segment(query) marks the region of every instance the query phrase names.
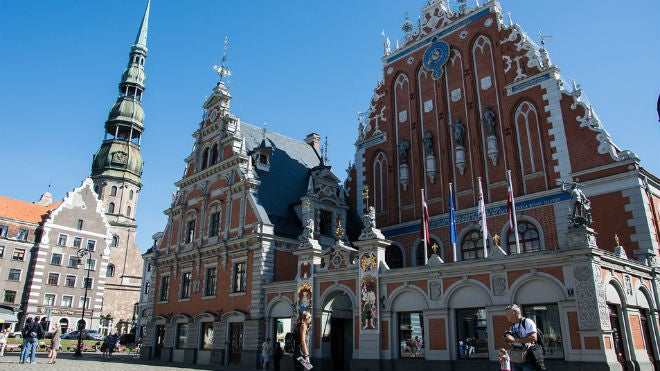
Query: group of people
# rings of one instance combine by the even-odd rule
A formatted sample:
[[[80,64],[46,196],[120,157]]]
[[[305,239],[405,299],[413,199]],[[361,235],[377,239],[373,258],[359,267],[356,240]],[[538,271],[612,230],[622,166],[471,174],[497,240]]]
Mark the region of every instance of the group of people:
[[[36,352],[39,339],[44,339],[45,332],[42,326],[40,315],[33,318],[29,316],[26,320],[25,325],[21,332],[22,337],[23,339],[22,346],[19,358],[20,363],[25,363],[36,364]],[[49,355],[50,359],[48,363],[51,364],[55,363],[57,355],[57,349],[59,346],[59,325],[57,325],[57,329],[58,335],[52,339],[51,345],[51,351]],[[52,343],[54,340],[56,344]]]
[[[307,333],[311,325],[311,321],[312,317],[310,311],[302,311],[299,315],[292,331],[295,337],[294,347],[292,352],[294,367],[294,371],[306,371],[311,369],[310,356],[310,349],[307,340]],[[275,347],[273,348],[269,336],[262,345],[262,366],[264,370],[268,369],[271,358],[273,361],[274,371],[280,371],[280,362],[284,355],[284,351],[279,342],[275,342]]]
[[[460,340],[459,341],[459,352],[461,356],[466,356],[464,357],[472,358],[475,353],[475,349],[476,341],[473,337],[469,337],[464,340],[466,341]]]

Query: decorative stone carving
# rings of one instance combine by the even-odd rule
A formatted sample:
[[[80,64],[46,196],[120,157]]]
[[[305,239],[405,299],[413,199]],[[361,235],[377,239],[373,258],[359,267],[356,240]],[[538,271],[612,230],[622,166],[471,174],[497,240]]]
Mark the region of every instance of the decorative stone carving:
[[[381,239],[385,238],[381,231],[376,228],[375,217],[375,208],[372,206],[370,206],[367,213],[363,215],[362,220],[363,224],[363,228],[359,237],[358,236],[358,240]]]
[[[600,274],[600,265],[594,263],[580,265],[573,267],[573,275],[576,281],[575,295],[578,308],[579,330],[610,330],[609,315],[606,303],[606,296],[604,286]]]
[[[440,300],[442,293],[443,289],[442,288],[442,281],[430,281],[429,284],[430,299],[433,300]]]
[[[507,290],[507,280],[506,275],[502,274],[496,274],[498,275],[493,275],[491,279],[492,281],[492,290],[494,295],[499,296],[505,295]]]
[[[482,121],[487,127],[488,134],[487,141],[487,154],[493,165],[496,166],[499,153],[497,142],[497,138],[495,128],[495,119],[496,115],[490,107],[486,107],[483,117]]]

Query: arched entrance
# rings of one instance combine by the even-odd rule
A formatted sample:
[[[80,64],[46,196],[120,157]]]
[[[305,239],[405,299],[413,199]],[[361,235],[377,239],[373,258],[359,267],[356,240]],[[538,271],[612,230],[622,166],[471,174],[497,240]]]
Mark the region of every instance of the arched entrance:
[[[61,332],[63,334],[67,334],[65,333],[69,332],[69,320],[66,318],[61,318],[59,321]]]
[[[353,341],[353,307],[351,298],[344,292],[338,291],[330,295],[331,297],[324,306],[321,316],[321,326],[322,348],[323,356],[330,354],[331,369],[336,370],[348,370],[350,367],[350,360],[352,359]]]
[[[630,362],[625,345],[623,321],[624,317],[621,316],[622,312],[622,303],[620,294],[616,287],[611,283],[607,285],[606,292],[606,298],[609,315],[610,324],[612,332],[612,338],[613,346],[616,356],[617,361],[621,364],[622,370],[628,370],[627,366]]]

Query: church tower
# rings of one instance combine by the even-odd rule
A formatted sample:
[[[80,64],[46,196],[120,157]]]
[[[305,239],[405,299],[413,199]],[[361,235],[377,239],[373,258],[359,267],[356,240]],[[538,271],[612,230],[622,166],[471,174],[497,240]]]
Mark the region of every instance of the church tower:
[[[135,233],[137,226],[135,218],[138,196],[142,186],[141,179],[143,168],[143,162],[140,148],[143,130],[144,113],[141,102],[146,76],[144,70],[144,65],[147,55],[147,36],[150,2],[148,2],[136,39],[130,50],[128,64],[122,75],[119,85],[119,95],[108,116],[105,126],[105,134],[103,142],[93,159],[91,176],[95,185],[95,189],[103,203],[107,219],[111,227],[112,240],[110,244],[110,256],[108,266],[103,268],[107,276],[103,301],[102,327],[115,328],[122,333],[129,331],[136,319],[136,306],[139,301],[140,285],[142,266],[141,254],[135,242]]]

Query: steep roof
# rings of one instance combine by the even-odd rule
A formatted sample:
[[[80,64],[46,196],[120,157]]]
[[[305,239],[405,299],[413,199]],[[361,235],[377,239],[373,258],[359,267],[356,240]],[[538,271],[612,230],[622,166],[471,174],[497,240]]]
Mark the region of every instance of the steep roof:
[[[246,149],[248,153],[261,145],[264,140],[273,150],[270,160],[270,166],[268,171],[257,169],[256,173],[261,183],[257,197],[259,204],[263,206],[269,218],[274,225],[276,234],[284,234],[294,237],[298,235],[302,226],[301,221],[294,211],[293,207],[307,191],[307,180],[311,169],[321,164],[321,154],[312,146],[304,142],[270,131],[265,131],[265,139],[263,129],[241,121],[241,132],[245,138]]]
[[[42,206],[23,201],[0,196],[0,217],[10,219],[34,223],[40,223],[42,220],[44,215],[61,204],[61,201],[56,202],[46,206]]]

